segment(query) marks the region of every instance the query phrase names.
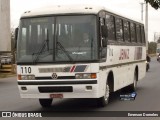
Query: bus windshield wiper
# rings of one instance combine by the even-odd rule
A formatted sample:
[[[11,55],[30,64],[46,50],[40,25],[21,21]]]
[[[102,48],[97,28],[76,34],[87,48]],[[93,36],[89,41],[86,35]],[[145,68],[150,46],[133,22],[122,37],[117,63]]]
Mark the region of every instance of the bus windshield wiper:
[[[33,53],[32,56],[35,55],[36,55],[33,61],[33,65],[34,64],[39,60],[39,56],[43,53],[45,48],[47,47],[47,51],[49,51],[49,41],[48,37],[49,39],[48,29],[44,29],[46,30],[46,36],[44,42],[42,44],[42,48],[41,46],[37,53]]]
[[[46,52],[44,50],[47,46],[47,51],[49,51],[49,40],[48,39],[46,40],[42,43],[42,48],[41,46],[37,53],[33,53],[32,56],[35,55],[36,55],[33,61],[34,65],[39,59],[39,56],[44,52]]]
[[[73,60],[72,58],[62,45],[61,43],[57,41],[57,44],[60,48],[70,60],[70,61],[74,61]]]

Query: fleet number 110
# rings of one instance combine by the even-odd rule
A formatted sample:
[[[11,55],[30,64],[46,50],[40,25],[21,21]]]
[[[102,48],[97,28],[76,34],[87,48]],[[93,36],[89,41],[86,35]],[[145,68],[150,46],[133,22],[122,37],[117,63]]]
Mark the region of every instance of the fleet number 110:
[[[31,67],[21,67],[21,72],[24,73],[31,73]]]

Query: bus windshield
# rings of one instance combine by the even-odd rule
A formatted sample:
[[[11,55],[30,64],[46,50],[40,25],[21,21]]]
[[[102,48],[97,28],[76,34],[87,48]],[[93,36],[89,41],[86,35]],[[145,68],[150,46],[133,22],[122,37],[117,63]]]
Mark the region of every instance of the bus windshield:
[[[17,52],[17,62],[37,62],[35,63],[42,62],[60,62],[67,61],[65,62],[78,61],[89,61],[98,60],[97,29],[96,20],[96,16],[92,15],[82,15],[80,16],[65,16],[47,17],[29,18],[25,18],[21,19],[19,31],[18,41]]]

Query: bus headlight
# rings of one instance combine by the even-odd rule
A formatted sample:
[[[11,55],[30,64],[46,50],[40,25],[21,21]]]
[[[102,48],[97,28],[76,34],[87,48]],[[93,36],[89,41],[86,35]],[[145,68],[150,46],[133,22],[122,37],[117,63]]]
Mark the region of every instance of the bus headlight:
[[[28,75],[28,80],[35,80],[35,75]]]
[[[27,75],[22,75],[21,78],[21,80],[28,80],[28,79]]]
[[[83,79],[83,74],[76,74],[75,77],[77,79]]]
[[[79,73],[81,74],[76,74],[75,77],[77,79],[93,79],[97,78],[97,77],[96,73],[83,73],[85,74]]]
[[[18,80],[35,80],[35,75],[18,75]]]

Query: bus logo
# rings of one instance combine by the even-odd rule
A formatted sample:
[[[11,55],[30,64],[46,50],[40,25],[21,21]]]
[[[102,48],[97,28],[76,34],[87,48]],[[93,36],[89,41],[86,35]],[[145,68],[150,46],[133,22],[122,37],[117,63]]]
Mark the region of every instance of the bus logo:
[[[53,79],[57,79],[58,77],[56,73],[53,73],[52,76]]]

